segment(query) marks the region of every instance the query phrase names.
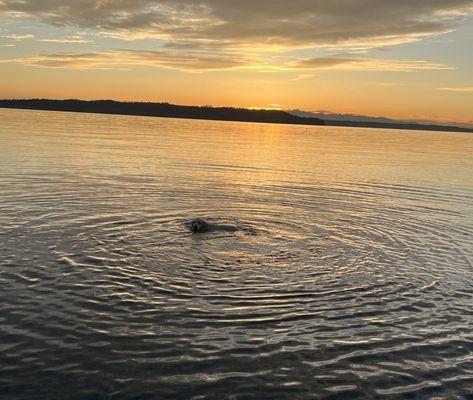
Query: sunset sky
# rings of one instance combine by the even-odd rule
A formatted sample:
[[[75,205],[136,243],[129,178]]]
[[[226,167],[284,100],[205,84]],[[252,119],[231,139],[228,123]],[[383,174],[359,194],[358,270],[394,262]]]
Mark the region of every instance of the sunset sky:
[[[0,98],[65,98],[161,101],[183,104],[215,105],[291,109],[386,116],[391,118],[473,123],[473,0],[181,0],[0,0]]]

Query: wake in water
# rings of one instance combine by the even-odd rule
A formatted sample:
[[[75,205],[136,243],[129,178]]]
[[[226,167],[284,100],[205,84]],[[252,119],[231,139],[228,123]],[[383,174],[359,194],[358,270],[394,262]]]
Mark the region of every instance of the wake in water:
[[[191,221],[184,224],[185,227],[195,234],[213,232],[225,232],[229,233],[242,232],[248,234],[255,234],[255,230],[251,228],[241,226],[236,224],[232,224],[219,222],[211,222],[202,218],[196,218]]]

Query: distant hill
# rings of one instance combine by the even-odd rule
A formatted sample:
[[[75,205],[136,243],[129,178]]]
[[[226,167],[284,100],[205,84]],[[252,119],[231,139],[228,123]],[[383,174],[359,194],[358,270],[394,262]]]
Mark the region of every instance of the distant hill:
[[[371,128],[392,129],[421,130],[460,132],[464,132],[473,133],[473,128],[447,125],[441,125],[425,123],[418,123],[414,121],[404,121],[394,120],[382,117],[372,117],[360,115],[348,114],[336,114],[321,112],[307,112],[299,110],[287,110],[288,113],[304,118],[319,118],[323,120],[327,126],[336,126],[359,127]]]
[[[284,111],[272,110],[255,110],[225,107],[193,106],[184,106],[165,103],[125,102],[120,102],[109,100],[88,101],[76,100],[63,100],[29,99],[27,100],[0,100],[0,108],[29,109],[36,110],[59,111],[106,114],[112,114],[157,117],[215,120],[248,122],[317,125],[324,125],[323,121],[317,118],[302,118]]]
[[[393,123],[406,122],[408,121],[399,121],[386,118],[382,117],[372,117],[360,115],[350,114],[340,114],[325,112],[308,112],[295,109],[286,111],[290,113],[297,116],[305,118],[314,118],[314,117],[329,121],[343,121],[366,122]]]

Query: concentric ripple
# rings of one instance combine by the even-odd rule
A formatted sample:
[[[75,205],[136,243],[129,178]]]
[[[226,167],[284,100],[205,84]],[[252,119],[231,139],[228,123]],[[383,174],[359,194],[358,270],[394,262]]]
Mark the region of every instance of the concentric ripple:
[[[12,399],[310,399],[402,398],[465,399],[473,393],[473,137],[468,135],[284,126],[21,111],[0,111],[0,397]],[[184,224],[196,216],[244,228],[236,233],[216,232],[193,236]]]

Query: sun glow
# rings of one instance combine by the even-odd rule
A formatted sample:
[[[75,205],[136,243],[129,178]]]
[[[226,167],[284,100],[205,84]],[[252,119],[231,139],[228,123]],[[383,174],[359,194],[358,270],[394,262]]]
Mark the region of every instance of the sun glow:
[[[200,2],[188,1],[184,6],[176,0],[170,0],[158,6],[151,0],[137,2],[101,0],[69,2],[58,8],[46,0],[0,1],[0,75],[9,79],[2,82],[2,97],[39,97],[96,99],[105,98],[133,101],[166,101],[181,104],[205,104],[273,110],[292,109],[314,110],[325,109],[337,113],[352,113],[410,119],[422,116],[429,120],[471,122],[471,65],[470,38],[473,31],[471,2],[465,0],[412,4],[401,9],[391,1],[384,0],[367,5],[361,0],[335,5],[330,2],[299,2],[276,5],[257,2],[241,4],[204,0]]]

